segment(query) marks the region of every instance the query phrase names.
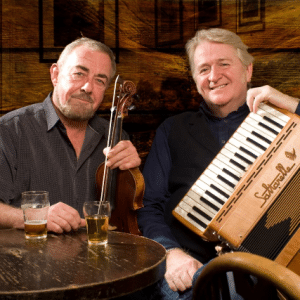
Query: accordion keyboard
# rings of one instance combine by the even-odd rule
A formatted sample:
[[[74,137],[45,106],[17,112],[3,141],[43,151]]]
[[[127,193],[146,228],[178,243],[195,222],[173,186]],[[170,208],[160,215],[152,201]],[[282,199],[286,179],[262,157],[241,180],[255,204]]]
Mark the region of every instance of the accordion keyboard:
[[[233,192],[237,184],[247,170],[254,162],[258,157],[264,153],[286,124],[289,121],[290,117],[270,106],[261,102],[257,114],[251,112],[210,164],[197,180],[173,211],[173,215],[194,231],[201,235],[211,221],[216,215]]]

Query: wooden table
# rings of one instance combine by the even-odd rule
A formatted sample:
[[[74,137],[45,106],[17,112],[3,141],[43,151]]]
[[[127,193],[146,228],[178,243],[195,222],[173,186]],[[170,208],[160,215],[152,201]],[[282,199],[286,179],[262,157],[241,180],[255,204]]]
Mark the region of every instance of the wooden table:
[[[26,241],[22,230],[9,229],[0,231],[0,299],[51,299],[109,299],[128,294],[157,282],[165,273],[165,250],[160,244],[143,237],[117,232],[110,232],[107,246],[88,246],[86,232],[83,228],[77,232],[60,235],[48,234],[47,241]]]

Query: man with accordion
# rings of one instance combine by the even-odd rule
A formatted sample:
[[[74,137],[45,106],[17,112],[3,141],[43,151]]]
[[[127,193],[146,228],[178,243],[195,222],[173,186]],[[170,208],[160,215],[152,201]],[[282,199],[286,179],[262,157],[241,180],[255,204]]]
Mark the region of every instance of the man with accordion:
[[[198,112],[185,112],[165,120],[158,129],[143,171],[146,185],[144,200],[144,207],[139,211],[138,222],[143,235],[160,243],[167,249],[167,266],[165,278],[160,284],[162,299],[190,299],[192,294],[192,284],[201,270],[201,266],[216,256],[215,243],[206,242],[176,219],[171,213],[194,183],[211,162],[251,111],[256,112],[260,103],[264,101],[294,113],[300,114],[299,100],[284,94],[268,86],[249,89],[253,68],[253,57],[247,52],[248,48],[236,34],[227,30],[214,28],[206,30],[199,30],[193,38],[187,43],[186,48],[189,59],[191,71],[199,93],[204,100],[201,104]]]

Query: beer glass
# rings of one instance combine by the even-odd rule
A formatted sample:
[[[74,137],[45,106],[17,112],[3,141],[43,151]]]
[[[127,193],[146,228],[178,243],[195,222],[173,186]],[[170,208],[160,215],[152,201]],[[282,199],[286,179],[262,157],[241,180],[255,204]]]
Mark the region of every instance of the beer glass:
[[[108,229],[110,213],[110,203],[106,201],[89,201],[84,203],[83,210],[84,216],[86,221],[86,225],[88,238],[88,245],[105,245],[108,240]]]
[[[21,207],[23,211],[25,232],[25,239],[43,239],[47,238],[47,222],[48,210],[50,206],[49,197],[49,193],[46,191],[27,191],[22,193]]]

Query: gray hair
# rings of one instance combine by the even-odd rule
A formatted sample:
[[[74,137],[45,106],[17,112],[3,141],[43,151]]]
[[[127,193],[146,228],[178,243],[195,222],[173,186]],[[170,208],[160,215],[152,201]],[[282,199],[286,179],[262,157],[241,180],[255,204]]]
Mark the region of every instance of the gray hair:
[[[116,66],[115,57],[111,49],[103,43],[100,42],[86,37],[82,37],[82,38],[77,39],[66,46],[60,55],[58,60],[57,63],[59,67],[63,66],[64,63],[69,54],[76,48],[80,46],[85,46],[92,50],[107,54],[110,57],[112,69],[109,80],[109,84],[110,83],[116,72]]]
[[[204,29],[197,31],[195,36],[188,41],[186,45],[186,49],[189,60],[191,71],[194,78],[195,67],[194,62],[194,57],[195,51],[198,45],[205,41],[215,42],[220,43],[227,44],[233,46],[237,51],[237,55],[243,64],[246,67],[253,63],[254,59],[252,55],[248,53],[248,47],[244,44],[239,36],[232,32],[228,30],[219,28],[213,28],[209,29]]]

